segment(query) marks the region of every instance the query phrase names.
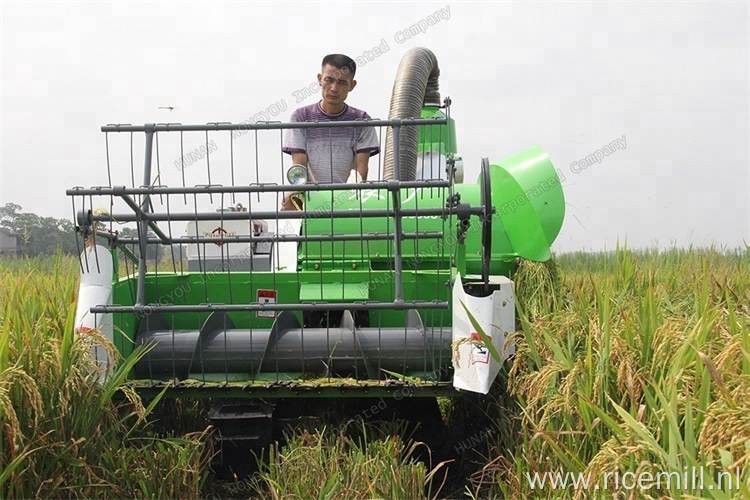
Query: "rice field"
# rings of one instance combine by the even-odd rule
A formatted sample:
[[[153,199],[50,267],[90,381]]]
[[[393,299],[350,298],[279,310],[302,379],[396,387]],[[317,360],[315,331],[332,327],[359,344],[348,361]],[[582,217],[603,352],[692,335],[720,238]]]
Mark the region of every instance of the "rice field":
[[[207,452],[205,435],[201,433],[179,436],[156,436],[149,432],[146,416],[149,410],[123,381],[136,358],[130,358],[118,368],[108,381],[100,384],[88,353],[95,344],[112,348],[105,339],[94,334],[85,336],[73,334],[78,268],[77,260],[60,257],[2,262],[0,266],[0,303],[2,311],[0,323],[0,495],[4,498],[62,497],[153,497],[158,498],[199,497],[206,477]]]
[[[99,383],[87,354],[93,345],[107,345],[101,337],[73,335],[78,268],[76,260],[62,257],[0,262],[0,497],[154,497],[158,498],[241,497],[294,498],[538,497],[587,498],[592,496],[750,498],[750,248],[733,251],[703,249],[569,254],[557,256],[554,264],[522,263],[516,275],[520,330],[513,336],[519,350],[488,397],[470,396],[440,402],[447,432],[436,440],[445,442],[442,451],[412,440],[402,425],[365,426],[356,437],[341,434],[339,428],[301,430],[269,452],[265,466],[251,479],[219,485],[207,471],[211,456],[210,431],[200,417],[187,419],[171,432],[165,431],[163,401],[142,402],[124,380],[136,357],[125,360],[110,381]],[[556,474],[582,474],[590,486],[549,485]],[[660,476],[672,480],[635,489],[626,479]],[[184,413],[199,413],[202,406],[183,402]],[[700,469],[700,485],[686,476]],[[528,480],[533,477],[549,479],[544,486]]]
[[[522,316],[522,330],[514,336],[519,350],[508,375],[510,392],[519,407],[517,439],[510,448],[504,442],[495,445],[495,459],[489,466],[495,492],[512,497],[540,494],[540,489],[531,490],[526,473],[582,473],[602,489],[607,474],[610,489],[618,470],[620,478],[626,471],[647,478],[671,473],[671,486],[656,488],[652,479],[649,490],[619,489],[624,496],[746,498],[750,493],[750,251],[674,250],[662,253],[619,250],[612,255],[579,254],[559,256],[554,267],[533,264],[518,277],[519,301],[525,296],[528,313]],[[569,488],[562,491],[546,487],[542,496],[589,497],[591,491]],[[561,300],[551,301],[544,295],[535,299],[530,290],[555,288]],[[701,471],[702,488],[692,480],[693,470]],[[682,478],[689,472],[688,480],[678,484],[675,473]]]

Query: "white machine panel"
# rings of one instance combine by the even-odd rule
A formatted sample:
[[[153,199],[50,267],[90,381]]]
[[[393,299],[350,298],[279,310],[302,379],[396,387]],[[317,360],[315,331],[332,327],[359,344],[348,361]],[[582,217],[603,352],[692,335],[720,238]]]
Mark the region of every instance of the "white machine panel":
[[[515,331],[514,283],[509,279],[502,276],[492,277],[491,283],[500,287],[488,297],[477,297],[466,294],[460,274],[456,278],[453,289],[452,350],[452,359],[454,370],[453,384],[455,388],[484,394],[489,392],[491,386],[501,367],[501,363],[515,352],[515,345],[506,345],[506,336]],[[486,335],[490,337],[492,344],[501,356],[500,363],[493,358],[472,324],[462,304],[469,310]]]
[[[109,248],[99,245],[87,247],[80,256],[82,273],[80,282],[75,324],[75,329],[77,334],[85,335],[88,330],[96,329],[111,342],[113,338],[112,314],[94,314],[89,311],[91,307],[101,305],[112,305],[112,297],[113,261]],[[95,347],[92,352],[101,375],[111,373],[114,367],[105,349],[100,347]]]

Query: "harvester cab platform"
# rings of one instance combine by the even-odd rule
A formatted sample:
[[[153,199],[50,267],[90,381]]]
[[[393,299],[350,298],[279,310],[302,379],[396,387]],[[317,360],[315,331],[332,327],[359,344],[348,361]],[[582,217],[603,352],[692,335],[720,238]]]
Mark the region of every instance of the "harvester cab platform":
[[[458,390],[487,393],[503,362],[514,350],[505,338],[515,330],[514,284],[509,278],[518,258],[546,260],[563,221],[564,200],[557,173],[544,150],[534,146],[501,161],[471,159],[479,175],[465,184],[449,99],[441,100],[437,91],[437,61],[423,48],[404,57],[394,87],[390,118],[348,122],[104,125],[106,149],[106,185],[69,189],[81,248],[81,285],[76,327],[101,329],[124,359],[137,350],[140,357],[129,377],[141,393],[240,398],[359,397],[400,394],[406,397],[456,394]],[[385,149],[371,160],[369,181],[328,184],[315,183],[280,153],[284,129],[374,127]],[[301,210],[279,210],[285,194],[299,192]],[[104,377],[116,362],[102,351],[95,352]]]

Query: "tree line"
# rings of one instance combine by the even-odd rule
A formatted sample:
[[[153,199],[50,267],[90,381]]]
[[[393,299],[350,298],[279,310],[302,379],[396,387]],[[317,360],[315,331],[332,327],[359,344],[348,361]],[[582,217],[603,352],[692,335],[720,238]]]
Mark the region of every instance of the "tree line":
[[[83,239],[75,232],[75,226],[71,220],[40,216],[36,214],[22,212],[22,207],[13,203],[6,203],[0,210],[0,227],[10,231],[18,239],[18,255],[30,257],[53,255],[59,251],[66,255],[79,255],[84,245]],[[146,255],[148,260],[163,260],[166,250],[156,245],[148,245]],[[121,227],[116,230],[122,237],[138,238],[138,233],[135,228]],[[137,257],[141,252],[138,244],[127,244],[127,249]],[[106,244],[104,240],[98,239],[97,244]],[[154,236],[150,229],[149,236]]]
[[[64,254],[77,255],[81,244],[80,239],[77,246],[74,224],[70,220],[45,217],[32,213],[24,213],[21,206],[13,203],[7,203],[0,208],[0,227],[8,230],[18,238],[18,254],[31,257],[55,254],[59,250]]]

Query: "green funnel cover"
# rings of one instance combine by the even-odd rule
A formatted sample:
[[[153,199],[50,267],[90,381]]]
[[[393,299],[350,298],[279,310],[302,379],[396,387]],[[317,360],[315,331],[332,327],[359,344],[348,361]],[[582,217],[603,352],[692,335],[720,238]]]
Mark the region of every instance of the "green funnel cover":
[[[533,147],[490,166],[491,203],[496,209],[492,226],[492,259],[490,270],[492,274],[505,274],[512,260],[518,256],[540,262],[550,258],[550,246],[559,233],[564,215],[564,200],[559,178],[546,153],[538,147]],[[384,266],[393,256],[393,242],[373,240],[364,245],[359,242],[327,242],[301,243],[299,256],[304,266],[325,263],[361,261],[380,262]],[[307,192],[305,208],[309,213],[324,212],[333,208],[337,210],[386,209],[392,205],[392,194],[387,190],[367,189],[360,194],[353,191],[319,192]],[[394,229],[392,219],[386,217],[368,218],[365,222],[356,217],[331,219],[323,217],[311,217],[303,225],[303,234],[310,235],[379,233],[391,233]],[[404,259],[419,262],[424,269],[429,260],[433,266],[439,267],[448,249],[443,242],[408,240],[402,247]],[[445,207],[447,191],[430,188],[404,188],[401,192],[402,207],[408,209]],[[465,242],[465,269],[461,269],[462,273],[477,274],[481,273],[482,237],[480,217],[473,217]],[[454,231],[441,216],[421,217],[402,217],[402,230],[406,233],[432,231],[454,236]],[[461,202],[476,206],[481,206],[480,182],[455,185],[455,192],[461,195]]]
[[[504,233],[515,255],[535,261],[544,261],[550,258],[550,246],[557,236],[561,227],[565,211],[564,198],[559,178],[546,153],[539,146],[534,146],[491,166],[490,174],[492,186],[492,203],[496,209],[494,221],[501,224],[493,224],[493,241],[502,241]],[[498,240],[494,239],[497,234]]]

